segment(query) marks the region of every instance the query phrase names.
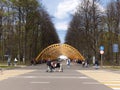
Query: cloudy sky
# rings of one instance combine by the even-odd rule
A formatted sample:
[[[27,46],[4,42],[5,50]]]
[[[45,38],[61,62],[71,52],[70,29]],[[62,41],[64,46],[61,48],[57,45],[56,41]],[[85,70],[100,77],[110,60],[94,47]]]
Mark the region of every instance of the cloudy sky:
[[[79,0],[42,0],[43,4],[43,6],[44,4],[46,8],[50,15],[54,17],[53,20],[54,23],[57,30],[67,30],[67,26],[70,20],[70,14],[74,13],[75,9],[78,4]]]
[[[54,24],[60,38],[62,42],[64,42],[64,38],[65,34],[64,32],[66,32],[69,21],[70,23],[71,17],[69,16],[75,12],[76,8],[80,2],[82,0],[42,0],[42,4],[43,4],[50,15],[54,17],[55,18],[52,18]],[[101,0],[104,1],[101,3],[105,5],[108,1],[111,1],[109,0]],[[102,7],[101,5],[101,9],[105,9]]]

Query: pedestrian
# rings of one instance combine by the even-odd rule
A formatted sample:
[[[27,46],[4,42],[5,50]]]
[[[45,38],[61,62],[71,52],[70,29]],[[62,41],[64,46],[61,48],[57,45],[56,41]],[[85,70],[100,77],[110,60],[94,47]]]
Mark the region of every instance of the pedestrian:
[[[70,59],[67,59],[67,60],[66,64],[67,62],[67,67],[70,68],[70,63],[71,63]]]
[[[50,58],[48,59],[46,65],[47,63],[47,71],[45,72],[50,72],[48,71],[52,72],[52,67]]]
[[[9,67],[11,64],[11,57],[9,55],[8,58],[7,63]]]
[[[59,72],[63,72],[63,68],[62,63],[58,63],[60,67],[59,70]]]
[[[86,66],[85,65],[85,61],[82,61],[82,67]]]
[[[25,58],[23,56],[22,61],[23,59],[23,64],[25,64]]]
[[[1,75],[3,74],[3,69],[1,68],[0,67]]]
[[[92,59],[93,65],[94,67],[95,63],[95,56],[93,56],[93,61]]]
[[[34,57],[31,61],[31,65],[35,65],[36,63]]]
[[[85,61],[85,66],[86,68],[89,67],[89,59],[88,57]]]
[[[18,61],[16,57],[14,60],[14,66],[16,66]]]
[[[99,63],[97,59],[95,61],[95,69],[98,69],[99,67]]]

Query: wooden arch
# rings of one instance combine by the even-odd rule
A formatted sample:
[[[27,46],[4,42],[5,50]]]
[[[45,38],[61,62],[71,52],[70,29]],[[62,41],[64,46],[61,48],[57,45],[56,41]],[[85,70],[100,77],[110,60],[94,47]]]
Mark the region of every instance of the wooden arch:
[[[43,50],[42,51],[36,58],[35,60],[37,61],[42,60],[47,60],[49,58],[52,60],[57,59],[59,56],[64,55],[73,60],[75,59],[80,60],[85,60],[83,56],[82,56],[78,50],[71,46],[67,44],[53,44],[49,46]]]

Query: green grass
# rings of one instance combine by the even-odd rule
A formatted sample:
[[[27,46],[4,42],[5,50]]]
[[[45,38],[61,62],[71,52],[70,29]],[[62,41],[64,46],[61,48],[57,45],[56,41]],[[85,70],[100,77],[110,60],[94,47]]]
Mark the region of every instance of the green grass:
[[[110,68],[116,69],[120,69],[120,66],[113,66]]]
[[[13,66],[8,66],[4,65],[6,66],[3,65],[1,66],[0,67],[0,68],[9,69],[16,68]]]
[[[120,70],[120,66],[104,66],[104,68],[109,69],[116,70]]]
[[[0,68],[7,69],[11,69],[15,67],[16,66],[11,66],[13,65],[9,66],[5,63],[0,63]]]

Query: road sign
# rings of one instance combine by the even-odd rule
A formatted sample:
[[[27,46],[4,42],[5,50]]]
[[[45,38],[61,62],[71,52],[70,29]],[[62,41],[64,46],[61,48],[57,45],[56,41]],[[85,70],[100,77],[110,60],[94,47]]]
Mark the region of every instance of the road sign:
[[[119,52],[118,44],[113,44],[113,52]]]
[[[104,54],[104,51],[102,50],[101,49],[100,54]]]
[[[100,46],[100,51],[104,51],[104,46]]]

